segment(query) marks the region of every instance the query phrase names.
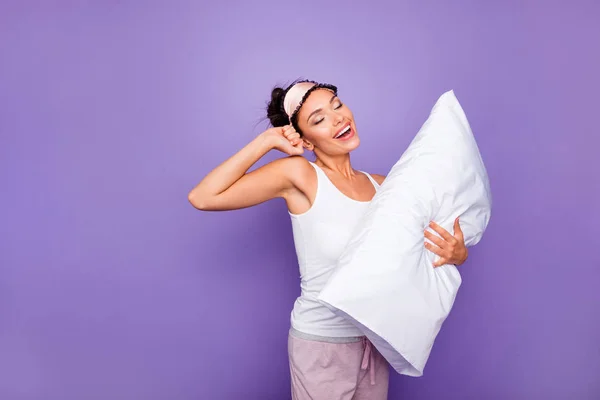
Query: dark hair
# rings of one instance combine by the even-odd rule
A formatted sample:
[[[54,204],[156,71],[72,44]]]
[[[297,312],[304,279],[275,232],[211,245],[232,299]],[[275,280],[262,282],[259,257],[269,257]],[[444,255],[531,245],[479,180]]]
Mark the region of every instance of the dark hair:
[[[290,124],[290,120],[285,111],[283,105],[285,95],[291,86],[291,85],[285,89],[278,87],[273,88],[271,95],[271,99],[267,106],[267,116],[270,122],[273,127],[278,127]]]
[[[297,79],[284,89],[281,87],[274,87],[271,93],[271,99],[267,106],[267,117],[273,127],[277,127],[287,125],[291,123],[296,131],[302,136],[304,136],[298,125],[298,112],[301,106],[312,92],[313,91],[319,88],[326,88],[331,90],[337,94],[337,87],[333,85],[324,83],[319,83],[311,80],[303,79]],[[284,100],[285,96],[291,87],[300,82],[310,82],[316,84],[306,92],[295,111],[292,114],[291,119],[289,118],[284,109]]]

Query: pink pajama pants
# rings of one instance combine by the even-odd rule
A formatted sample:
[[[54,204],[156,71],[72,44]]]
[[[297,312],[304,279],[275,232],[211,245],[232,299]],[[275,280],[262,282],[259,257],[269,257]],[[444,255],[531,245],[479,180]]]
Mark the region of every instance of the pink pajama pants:
[[[292,400],[386,400],[388,393],[389,371],[389,364],[366,337],[350,343],[333,343],[302,338],[290,334],[288,338],[288,349],[290,365]]]

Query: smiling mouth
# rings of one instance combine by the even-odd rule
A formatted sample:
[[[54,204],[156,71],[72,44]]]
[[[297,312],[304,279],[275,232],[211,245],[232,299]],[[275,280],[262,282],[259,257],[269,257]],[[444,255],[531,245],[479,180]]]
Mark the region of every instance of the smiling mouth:
[[[338,139],[346,137],[352,133],[351,125],[349,124],[339,132],[334,138],[334,139]]]

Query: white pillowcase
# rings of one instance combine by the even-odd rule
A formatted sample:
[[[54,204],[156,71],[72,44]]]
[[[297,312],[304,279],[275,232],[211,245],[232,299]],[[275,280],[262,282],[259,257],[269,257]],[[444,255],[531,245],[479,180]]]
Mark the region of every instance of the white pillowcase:
[[[437,235],[428,225],[430,221],[435,221],[453,235],[454,219],[460,216],[460,226],[467,246],[472,246],[479,242],[486,228],[491,215],[491,193],[487,173],[465,114],[452,90],[439,98],[426,121],[407,149],[391,170],[370,204],[366,213],[339,260],[338,266],[320,294],[319,300],[337,314],[347,318],[359,327],[398,373],[411,376],[421,376],[436,337],[451,309],[462,280],[456,266],[447,264],[435,269],[432,265],[439,257],[423,247],[425,228]]]

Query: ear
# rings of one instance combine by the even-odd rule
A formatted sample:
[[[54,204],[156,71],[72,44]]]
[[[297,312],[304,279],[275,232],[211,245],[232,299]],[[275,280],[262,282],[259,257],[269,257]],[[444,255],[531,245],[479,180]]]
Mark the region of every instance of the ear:
[[[305,139],[302,139],[304,143],[303,145],[307,150],[312,151],[314,150],[314,145],[309,141]]]

